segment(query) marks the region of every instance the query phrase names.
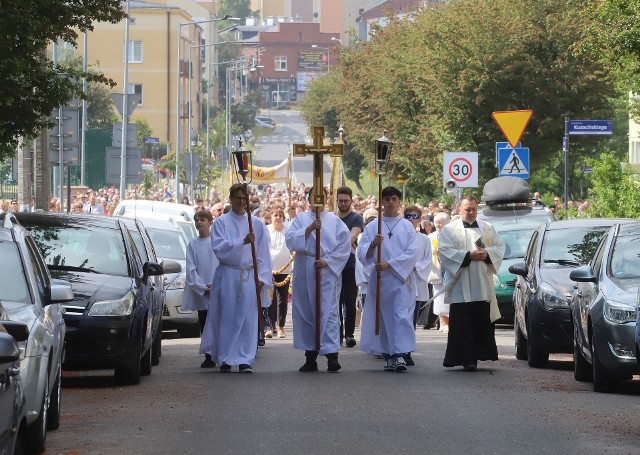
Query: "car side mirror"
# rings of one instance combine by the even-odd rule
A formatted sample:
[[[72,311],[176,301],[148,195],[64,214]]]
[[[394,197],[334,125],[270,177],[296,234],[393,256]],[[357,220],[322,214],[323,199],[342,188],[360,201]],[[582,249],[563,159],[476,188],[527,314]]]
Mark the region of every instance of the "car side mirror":
[[[172,260],[168,260],[164,259],[160,264],[163,270],[164,275],[165,274],[180,273],[182,270],[182,266],[177,262]]]
[[[155,262],[150,261],[143,263],[143,280],[146,280],[148,277],[162,275],[163,273],[163,267]]]
[[[520,262],[518,263],[512,264],[508,269],[510,273],[520,276],[524,277],[527,275],[528,271],[526,264],[524,262]]]
[[[51,294],[50,301],[52,304],[66,302],[70,301],[74,299],[74,295],[73,290],[71,285],[68,281],[57,279],[52,279],[51,290]]]
[[[596,282],[596,278],[590,265],[585,265],[587,266],[582,266],[575,269],[571,271],[569,276],[572,281],[581,282]]]
[[[0,325],[5,329],[3,330],[14,338],[16,342],[23,342],[28,340],[29,336],[29,327],[24,323],[16,321],[10,321],[0,321]],[[1,329],[0,333],[2,333]]]
[[[12,363],[18,361],[20,358],[20,351],[18,346],[16,342],[13,337],[6,333],[0,332],[0,364]]]

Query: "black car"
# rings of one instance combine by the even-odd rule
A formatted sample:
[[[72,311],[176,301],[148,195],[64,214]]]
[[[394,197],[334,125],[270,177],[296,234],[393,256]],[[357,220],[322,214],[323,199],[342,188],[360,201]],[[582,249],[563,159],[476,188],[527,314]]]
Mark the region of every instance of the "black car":
[[[157,318],[162,302],[156,300],[154,292],[154,281],[151,277],[163,274],[162,266],[152,261],[143,261],[129,230],[119,218],[89,215],[40,213],[18,213],[17,217],[20,223],[29,229],[39,247],[52,276],[69,281],[73,286],[74,300],[63,305],[65,311],[64,318],[67,328],[63,365],[65,369],[105,369],[114,368],[116,381],[123,384],[138,384],[142,375],[149,375],[151,371],[154,340],[161,335]]]
[[[590,264],[578,268],[571,272],[570,278],[577,282],[571,303],[571,311],[574,329],[574,378],[579,381],[593,381],[593,387],[595,392],[608,392],[615,381],[630,379],[640,371],[637,359],[636,332],[638,293],[640,282],[640,223],[617,225],[610,229],[602,240]]]
[[[569,307],[569,303],[573,290],[573,283],[568,275],[573,269],[589,262],[602,237],[613,224],[626,220],[606,219],[577,219],[547,223],[538,227],[531,237],[524,260],[509,267],[509,271],[518,276],[513,299],[515,316],[514,321],[516,359],[527,360],[530,367],[544,368],[548,362],[550,353],[573,353],[573,330]]]

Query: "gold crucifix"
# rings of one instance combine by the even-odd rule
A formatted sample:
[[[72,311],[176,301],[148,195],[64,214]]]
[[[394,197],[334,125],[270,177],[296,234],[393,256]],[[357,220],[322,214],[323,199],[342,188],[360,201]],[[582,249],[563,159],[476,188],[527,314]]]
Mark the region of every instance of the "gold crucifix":
[[[313,206],[320,206],[324,207],[325,203],[325,196],[324,189],[323,174],[323,157],[326,153],[333,157],[343,157],[343,144],[324,145],[324,127],[312,127],[313,145],[309,146],[305,144],[293,144],[293,155],[299,157],[306,156],[309,154],[313,154],[313,177],[314,197],[312,202]]]

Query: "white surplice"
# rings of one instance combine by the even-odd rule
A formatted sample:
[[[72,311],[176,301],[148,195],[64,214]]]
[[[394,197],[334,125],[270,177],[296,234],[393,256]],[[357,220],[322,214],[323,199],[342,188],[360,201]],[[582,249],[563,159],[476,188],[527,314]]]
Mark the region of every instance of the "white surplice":
[[[187,247],[186,260],[186,285],[184,291],[181,309],[187,311],[204,310],[208,310],[210,295],[205,295],[205,288],[212,283],[215,271],[219,263],[217,258],[211,248],[211,241],[210,237],[195,237],[189,243]]]
[[[491,322],[500,318],[495,291],[493,276],[500,267],[504,256],[505,244],[492,225],[477,219],[478,228],[464,228],[461,218],[444,226],[438,240],[438,250],[442,266],[445,271],[445,289],[450,287],[449,279],[456,281],[445,294],[445,303],[456,304],[467,302],[484,301],[490,302],[491,314]],[[467,267],[461,267],[467,253],[474,249],[479,238],[488,253],[491,263],[487,263],[483,261],[471,261]]]
[[[415,348],[415,332],[413,326],[413,316],[416,298],[416,283],[410,278],[416,262],[416,252],[417,234],[411,223],[400,216],[394,217],[383,216],[382,235],[382,262],[388,262],[392,268],[381,272],[380,326],[379,335],[375,335],[375,326],[377,274],[374,265],[377,261],[377,249],[373,250],[371,257],[367,258],[366,254],[369,247],[378,231],[379,218],[371,222],[366,226],[357,250],[357,256],[365,268],[371,270],[368,283],[367,298],[362,317],[361,350],[371,355],[384,353],[389,355],[413,352]]]
[[[416,239],[416,254],[415,252],[416,262],[412,274],[412,278],[416,284],[416,300],[419,301],[424,302],[428,301],[430,297],[427,280],[433,265],[431,241],[427,235],[417,232]]]
[[[316,279],[315,261],[316,249],[316,235],[314,230],[309,237],[305,239],[305,229],[315,221],[315,212],[304,212],[297,215],[292,221],[286,233],[286,242],[289,250],[296,253],[293,269],[292,290],[292,303],[294,348],[311,351],[316,349],[316,335],[315,331],[316,311],[315,305]],[[351,249],[351,233],[341,219],[332,213],[323,210],[320,214],[322,224],[320,237],[321,251],[320,257],[327,262],[328,266],[321,270],[320,356],[339,352],[339,324],[338,305],[342,282],[342,271],[349,257]]]
[[[247,215],[238,215],[231,211],[216,219],[211,229],[211,246],[220,263],[215,271],[208,314],[200,348],[200,353],[209,353],[214,361],[219,364],[237,365],[244,364],[253,365],[257,349],[258,333],[258,319],[257,300],[251,249],[251,244],[244,244],[245,237],[249,233]],[[272,269],[269,249],[270,237],[264,222],[255,216],[251,216],[255,239],[259,279],[264,285],[261,295],[262,307],[269,306],[268,288],[272,287]]]

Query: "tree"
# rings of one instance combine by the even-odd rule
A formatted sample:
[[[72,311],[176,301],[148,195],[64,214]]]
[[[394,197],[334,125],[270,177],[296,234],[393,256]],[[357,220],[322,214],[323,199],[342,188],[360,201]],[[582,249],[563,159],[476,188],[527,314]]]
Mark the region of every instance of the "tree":
[[[113,120],[116,113],[113,108],[114,106],[109,88],[105,84],[97,82],[89,82],[87,96],[87,123],[89,128],[95,128],[103,126],[109,126],[113,124]],[[62,53],[61,65],[73,69],[74,72],[80,74],[82,70],[82,57],[74,51],[67,51]],[[88,68],[88,73],[91,73],[94,77],[98,77],[100,73],[92,68]]]
[[[93,21],[117,23],[125,17],[119,0],[75,0],[71,2],[62,2],[54,0],[34,0],[29,1],[2,1],[2,14],[0,18],[0,78],[2,85],[0,92],[0,102],[3,108],[0,114],[0,159],[8,155],[13,156],[19,136],[34,136],[49,123],[49,116],[53,109],[81,95],[81,74],[71,68],[62,66],[55,70],[50,58],[43,56],[43,51],[50,42],[61,40],[76,45],[77,30],[92,30]],[[101,75],[89,74],[89,80],[106,83],[110,82]]]
[[[219,0],[218,5],[217,15],[221,18],[225,16],[225,15],[229,15],[233,17],[244,18],[252,16],[255,13],[250,9],[251,4],[251,0]]]
[[[422,11],[413,17],[404,19],[390,18],[387,27],[375,29],[371,41],[340,53],[340,88],[342,95],[337,101],[338,118],[344,121],[351,142],[360,150],[367,150],[372,140],[386,129],[395,143],[393,161],[404,169],[402,173],[410,179],[409,189],[429,197],[441,194],[443,151],[478,151],[480,159],[480,184],[496,175],[494,143],[503,139],[490,114],[497,110],[533,109],[534,115],[522,141],[532,150],[532,173],[548,172],[548,164],[561,154],[564,118],[610,118],[613,112],[611,100],[618,96],[611,74],[597,61],[576,52],[575,48],[592,22],[582,12],[582,3],[572,0],[460,0]],[[572,146],[572,158],[581,159],[593,150],[593,142],[579,142]]]
[[[150,137],[153,135],[153,131],[150,126],[148,122],[145,118],[137,118],[133,121],[137,126],[137,147],[140,149],[146,149],[145,138]]]

